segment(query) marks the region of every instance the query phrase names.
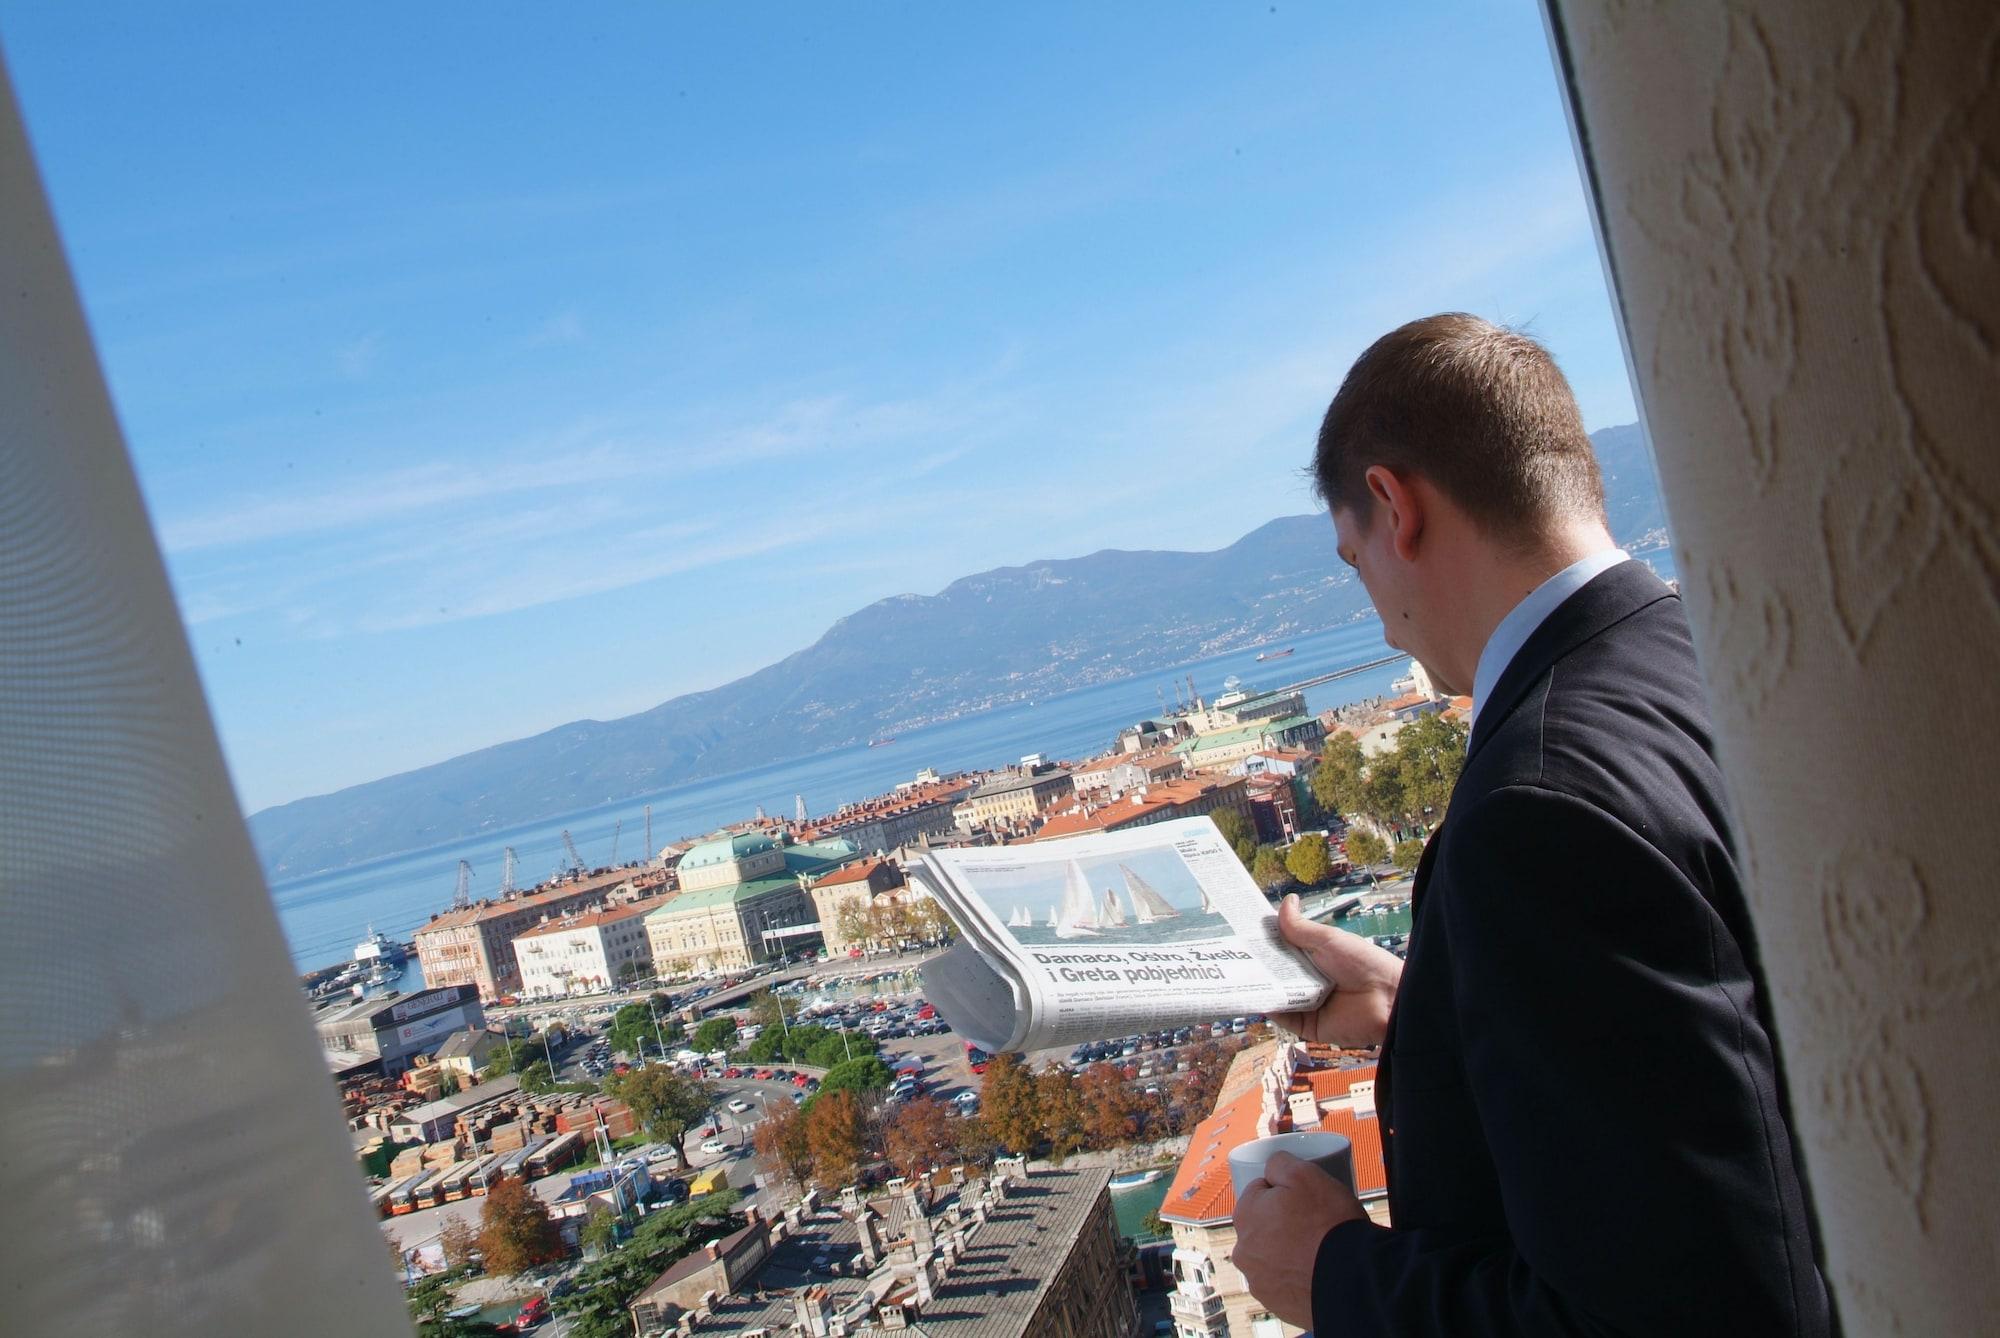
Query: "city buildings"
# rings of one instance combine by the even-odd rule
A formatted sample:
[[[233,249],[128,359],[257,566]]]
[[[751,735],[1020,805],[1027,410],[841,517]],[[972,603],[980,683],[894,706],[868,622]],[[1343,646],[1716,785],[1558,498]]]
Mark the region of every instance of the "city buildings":
[[[802,826],[798,835],[805,840],[845,839],[863,852],[886,852],[954,831],[954,807],[975,788],[971,780],[935,780],[903,785],[890,794],[847,806]]]
[[[670,1334],[686,1315],[699,1317],[692,1331],[816,1337],[902,1329],[939,1338],[1132,1338],[1138,1318],[1108,1191],[1109,1169],[1064,1167],[1028,1172],[1020,1158],[1001,1158],[984,1179],[961,1168],[912,1181],[892,1180],[883,1192],[865,1197],[850,1186],[833,1205],[810,1193],[773,1220],[758,1220],[667,1270],[632,1306],[639,1338]]]
[[[1226,1162],[1229,1150],[1245,1142],[1285,1131],[1318,1130],[1343,1134],[1352,1145],[1356,1192],[1374,1220],[1387,1222],[1387,1177],[1374,1103],[1374,1061],[1326,1047],[1276,1039],[1241,1051],[1232,1062],[1211,1115],[1196,1128],[1159,1212],[1172,1231],[1175,1286],[1169,1304],[1177,1338],[1286,1338],[1301,1331],[1269,1314],[1251,1295],[1229,1257],[1237,1239],[1233,1228],[1234,1192]]]
[[[1242,778],[1223,777],[1182,780],[1147,786],[1101,804],[1085,805],[1052,814],[1036,834],[1036,840],[1094,832],[1118,831],[1179,818],[1201,816],[1226,809],[1250,818],[1247,785]]]
[[[1289,749],[1317,750],[1324,738],[1324,727],[1318,719],[1302,713],[1260,720],[1230,728],[1198,734],[1175,745],[1173,751],[1180,756],[1190,771],[1221,768],[1255,752]]]
[[[980,826],[1027,826],[1041,813],[1056,807],[1073,794],[1074,786],[1068,770],[1046,763],[1040,763],[997,774],[981,784],[956,806],[953,822],[961,828]]]
[[[665,898],[651,898],[613,907],[593,907],[550,919],[516,936],[513,951],[521,974],[520,995],[525,998],[552,998],[604,990],[653,975],[653,963],[645,916],[665,903]]]
[[[723,836],[696,845],[680,860],[677,871],[681,890],[647,915],[645,923],[655,972],[663,977],[741,968],[796,947],[818,946],[821,924],[801,877],[827,873],[860,857],[857,848],[844,838],[792,844],[781,831],[773,835],[760,831]]]
[[[483,901],[437,914],[413,936],[426,985],[431,988],[462,984],[474,984],[480,998],[490,1002],[503,995],[516,995],[521,987],[520,969],[512,948],[513,938],[548,918],[578,911],[595,904],[637,895],[624,890],[632,879],[628,871],[614,871],[577,878],[509,898]]]
[[[338,1001],[318,1007],[313,1020],[330,1069],[339,1074],[371,1069],[393,1079],[409,1068],[416,1055],[434,1051],[446,1035],[465,1028],[484,1028],[484,1015],[476,988],[462,983],[399,998],[371,998],[361,1001]]]

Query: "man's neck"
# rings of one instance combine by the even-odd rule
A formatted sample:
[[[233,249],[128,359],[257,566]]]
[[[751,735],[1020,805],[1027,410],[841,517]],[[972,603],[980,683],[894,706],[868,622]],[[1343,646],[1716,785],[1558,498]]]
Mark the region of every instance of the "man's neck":
[[[1471,693],[1479,659],[1499,623],[1542,584],[1577,561],[1616,546],[1606,527],[1593,521],[1565,528],[1527,554],[1482,543],[1461,569],[1466,573],[1458,598],[1461,615],[1455,622],[1460,634],[1452,648],[1451,675],[1460,692]]]

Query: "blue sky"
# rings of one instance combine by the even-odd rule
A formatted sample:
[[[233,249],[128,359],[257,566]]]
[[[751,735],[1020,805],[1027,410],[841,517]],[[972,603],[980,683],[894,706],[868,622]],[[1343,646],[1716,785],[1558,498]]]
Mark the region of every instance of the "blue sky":
[[[1402,319],[1455,307],[1530,326],[1562,359],[1594,428],[1633,419],[1631,399],[1537,12],[1531,4],[962,6],[47,4],[0,0],[0,33],[246,809],[329,790],[582,717],[615,717],[739,675],[808,644],[845,611],[994,566],[1115,547],[1213,548],[1310,503],[1299,474],[1320,412],[1353,354]]]

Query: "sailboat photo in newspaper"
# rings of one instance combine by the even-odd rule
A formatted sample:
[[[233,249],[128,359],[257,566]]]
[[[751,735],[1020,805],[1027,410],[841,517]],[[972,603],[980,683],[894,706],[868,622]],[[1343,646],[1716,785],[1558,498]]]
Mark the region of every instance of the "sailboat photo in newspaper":
[[[1017,942],[1028,945],[1058,944],[1153,945],[1214,937],[1231,932],[1227,921],[1213,906],[1181,856],[1170,850],[1153,850],[1112,858],[1054,860],[1016,872],[1006,890],[1006,904],[1013,908],[1005,924]]]

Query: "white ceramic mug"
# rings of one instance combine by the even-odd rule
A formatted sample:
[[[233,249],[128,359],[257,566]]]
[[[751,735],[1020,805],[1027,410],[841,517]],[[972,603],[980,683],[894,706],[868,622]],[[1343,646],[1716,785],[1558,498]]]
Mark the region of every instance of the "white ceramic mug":
[[[1275,1135],[1246,1142],[1228,1151],[1228,1163],[1234,1192],[1240,1198],[1249,1185],[1263,1178],[1265,1165],[1274,1154],[1284,1152],[1316,1165],[1352,1189],[1353,1182],[1351,1142],[1345,1136],[1331,1132],[1301,1131]]]

